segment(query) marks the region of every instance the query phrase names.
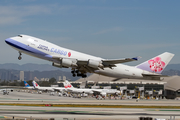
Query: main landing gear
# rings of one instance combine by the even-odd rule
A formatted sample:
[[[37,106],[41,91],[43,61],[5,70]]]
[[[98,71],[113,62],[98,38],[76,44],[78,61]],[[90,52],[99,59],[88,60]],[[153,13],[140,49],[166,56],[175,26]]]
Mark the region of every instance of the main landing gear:
[[[19,56],[18,59],[21,60],[22,59],[21,54],[22,56],[21,52],[19,52]]]
[[[71,72],[73,77],[79,76],[78,77],[82,76],[82,78],[86,78],[88,76],[86,74],[82,73],[81,74],[79,70],[72,70]]]

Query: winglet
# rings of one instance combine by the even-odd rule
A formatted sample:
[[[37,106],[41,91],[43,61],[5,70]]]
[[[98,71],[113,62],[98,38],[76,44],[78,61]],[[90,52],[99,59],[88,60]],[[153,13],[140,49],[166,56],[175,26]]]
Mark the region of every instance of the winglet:
[[[133,60],[137,61],[141,58],[143,57],[140,56],[132,58]]]

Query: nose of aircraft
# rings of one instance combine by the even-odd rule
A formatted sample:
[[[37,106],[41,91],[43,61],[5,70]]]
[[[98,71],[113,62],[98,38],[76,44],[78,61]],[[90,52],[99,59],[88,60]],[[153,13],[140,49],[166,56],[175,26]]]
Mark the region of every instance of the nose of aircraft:
[[[11,44],[13,40],[10,38],[8,38],[4,41],[8,44],[11,45]]]

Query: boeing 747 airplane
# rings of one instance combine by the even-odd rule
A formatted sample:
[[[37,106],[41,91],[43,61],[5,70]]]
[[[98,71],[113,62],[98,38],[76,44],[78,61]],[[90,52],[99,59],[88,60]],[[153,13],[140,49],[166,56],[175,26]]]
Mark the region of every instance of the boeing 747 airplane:
[[[34,81],[32,81],[32,83],[35,89],[45,91],[54,91],[54,87],[41,87]]]
[[[65,80],[63,83],[65,88],[66,88],[66,91],[73,93],[81,93],[79,94],[85,93],[91,95],[89,94],[99,95],[103,98],[107,97],[105,96],[108,95],[112,95],[116,96],[120,94],[120,91],[116,89],[91,89],[83,88],[85,89],[78,88],[74,88],[73,86],[69,81]]]
[[[18,59],[20,60],[22,59],[21,55],[23,53],[52,62],[52,65],[56,67],[63,68],[67,68],[71,67],[72,69],[71,73],[74,77],[77,76],[82,76],[83,78],[87,76],[86,73],[94,73],[106,76],[113,77],[117,79],[125,78],[140,79],[147,79],[158,80],[162,77],[161,73],[165,68],[172,58],[173,58],[174,54],[166,52],[151,59],[139,65],[135,66],[130,66],[122,64],[120,63],[123,63],[133,61],[137,61],[138,57],[131,58],[115,59],[105,59],[86,54],[72,50],[61,47],[41,39],[34,37],[26,35],[17,35],[19,36],[9,38],[4,41],[19,52],[19,56]]]

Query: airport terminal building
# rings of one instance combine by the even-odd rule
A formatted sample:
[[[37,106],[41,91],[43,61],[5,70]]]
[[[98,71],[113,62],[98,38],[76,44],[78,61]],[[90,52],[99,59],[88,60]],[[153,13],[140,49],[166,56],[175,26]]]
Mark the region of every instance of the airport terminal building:
[[[86,78],[82,78],[74,82],[72,82],[72,84],[74,87],[83,88],[92,88],[109,89],[109,88],[113,89],[117,89],[121,91],[121,95],[134,97],[137,98],[144,98],[148,99],[157,98],[163,99],[162,98],[170,99],[174,99],[178,97],[180,97],[180,76],[176,76],[164,77],[163,80],[159,81],[151,80],[133,79],[122,79],[115,81],[115,78],[107,77],[95,74],[93,74]],[[58,85],[62,86],[62,82]]]

